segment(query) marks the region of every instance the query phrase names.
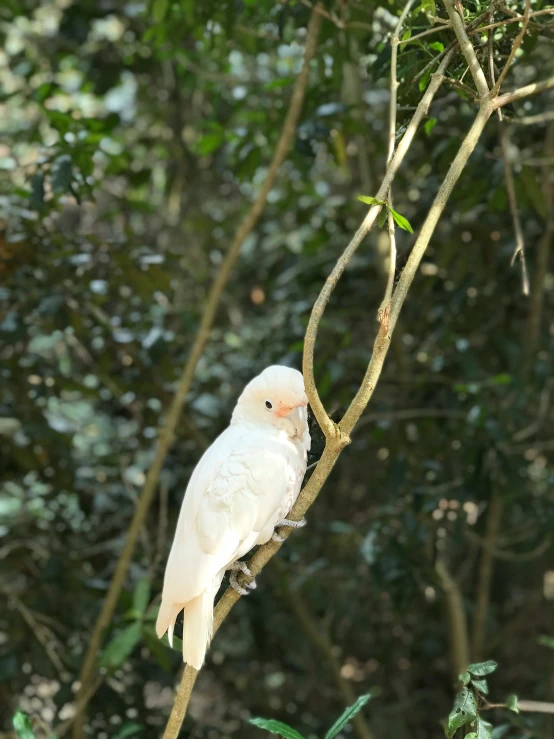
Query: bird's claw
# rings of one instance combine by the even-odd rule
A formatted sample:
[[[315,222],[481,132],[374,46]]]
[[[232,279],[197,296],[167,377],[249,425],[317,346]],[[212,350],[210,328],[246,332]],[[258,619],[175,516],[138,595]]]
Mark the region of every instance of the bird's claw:
[[[237,560],[231,565],[227,569],[235,572],[240,571],[248,577],[252,577],[252,574],[247,565],[244,561]]]
[[[271,537],[271,539],[272,541],[281,543],[285,541],[285,539],[279,535],[276,531],[274,531]]]
[[[253,578],[251,582],[245,583],[244,587],[237,581],[237,573],[241,572],[248,577],[253,577],[250,570],[245,562],[238,560],[227,569],[231,570],[230,581],[231,586],[241,595],[248,595],[250,590],[255,590],[257,586]]]
[[[285,518],[279,522],[278,526],[287,526],[293,528],[301,528],[305,526],[307,522],[305,518],[303,518],[299,521],[290,520]]]

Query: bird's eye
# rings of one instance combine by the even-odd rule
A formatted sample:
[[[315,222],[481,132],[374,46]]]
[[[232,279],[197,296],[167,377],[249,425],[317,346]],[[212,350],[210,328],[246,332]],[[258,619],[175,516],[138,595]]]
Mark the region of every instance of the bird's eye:
[[[272,401],[267,400],[265,402],[265,407],[269,410],[270,410],[274,407],[273,406],[271,402]]]

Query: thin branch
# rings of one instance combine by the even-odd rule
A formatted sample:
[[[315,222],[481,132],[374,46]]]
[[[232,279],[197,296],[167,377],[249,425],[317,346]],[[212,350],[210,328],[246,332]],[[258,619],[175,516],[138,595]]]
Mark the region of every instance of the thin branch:
[[[319,324],[336,284],[359,246],[372,227],[381,209],[381,206],[372,206],[357,232],[335,265],[313,307],[305,337],[303,365],[303,374],[309,390],[308,395],[312,410],[327,439],[333,438],[336,433],[336,427],[325,411],[314,381],[314,350]],[[396,149],[376,196],[377,200],[384,200],[387,196],[394,177],[410,146],[414,136],[422,120],[426,116],[433,98],[443,81],[445,72],[454,54],[453,48],[445,56],[427,88],[417,107],[413,117]]]
[[[397,78],[397,56],[401,30],[415,0],[408,0],[400,16],[391,38],[391,61],[389,115],[389,133],[387,163],[387,168],[389,167],[394,153],[396,137],[397,105],[397,92],[399,85]],[[396,266],[396,253],[395,226],[394,218],[389,210],[388,215],[389,257],[389,273],[384,297],[378,312],[379,321],[387,323],[390,303],[392,296]],[[392,185],[389,189],[388,202],[392,206]]]
[[[435,570],[444,594],[449,636],[452,675],[455,681],[459,674],[465,672],[470,661],[467,617],[465,611],[463,596],[456,581],[450,572],[441,554],[437,559],[435,566]]]
[[[543,113],[528,116],[524,116],[512,118],[505,117],[506,121],[511,124],[522,125],[532,125],[546,123],[554,120],[554,110],[546,111]]]
[[[521,30],[514,42],[507,61],[493,89],[493,94],[496,95],[500,91],[502,83],[504,80],[510,68],[516,53],[520,46],[526,33],[529,22],[530,12],[530,0],[525,0],[525,8]]]
[[[258,222],[265,206],[268,194],[273,187],[279,171],[291,148],[302,108],[308,82],[310,63],[315,54],[322,16],[314,12],[308,27],[303,66],[294,86],[289,107],[274,155],[259,194],[237,231],[210,289],[196,338],[159,435],[159,439],[155,457],[150,469],[129,529],[125,545],[118,561],[101,611],[89,640],[82,667],[80,679],[81,685],[79,696],[85,695],[95,668],[97,652],[101,644],[102,636],[113,616],[135,548],[136,542],[155,494],[160,474],[167,454],[173,442],[175,432],[193,380],[197,364],[207,343],[221,298],[239,255],[242,244]],[[83,721],[86,701],[79,703],[82,713],[75,721],[73,735],[74,739],[81,739],[83,735]]]
[[[503,508],[501,497],[495,492],[492,497],[488,513],[485,537],[478,576],[477,592],[475,610],[472,627],[472,659],[475,663],[481,659],[485,642],[492,579],[494,564],[494,553],[500,528]]]
[[[544,540],[531,551],[519,553],[512,552],[497,548],[494,544],[470,530],[466,530],[465,534],[468,539],[476,543],[484,549],[488,549],[493,554],[494,558],[504,561],[529,561],[537,558],[546,552],[550,547],[552,543],[548,538]]]
[[[554,238],[554,188],[552,167],[548,164],[543,164],[541,189],[544,196],[546,213],[546,227],[538,243],[535,268],[532,281],[532,286],[527,327],[527,345],[526,349],[528,369],[530,371],[538,348],[543,316],[545,285],[549,267],[550,255]],[[554,153],[554,122],[551,122],[547,130],[544,152],[545,160],[551,158]]]
[[[400,277],[392,298],[389,322],[389,335],[380,330],[374,345],[373,354],[360,389],[340,424],[341,431],[346,434],[350,433],[364,409],[372,394],[381,371],[390,341],[390,335],[394,329],[411,284],[417,272],[419,265],[450,195],[480,137],[493,110],[491,103],[487,100],[482,100],[479,111],[454,160],[437,194]]]
[[[468,37],[464,23],[454,4],[454,0],[443,0],[449,16],[461,50],[469,66],[472,75],[480,98],[484,98],[489,94],[489,90],[484,73],[478,59],[472,44]]]
[[[518,101],[525,98],[554,88],[554,76],[542,81],[543,82],[534,83],[527,85],[516,90],[496,97],[493,102],[495,108],[501,107]]]
[[[443,25],[437,26],[426,30],[407,39],[400,40],[398,45],[404,46],[408,44],[413,42],[418,41],[423,37],[442,31],[452,28],[450,23],[447,22]]]
[[[529,295],[529,281],[526,261],[525,248],[525,244],[515,189],[513,170],[510,158],[510,151],[509,132],[502,119],[499,122],[500,129],[499,134],[504,165],[504,177],[509,206],[514,228],[515,239],[516,243],[511,263],[513,265],[518,256],[521,264],[522,278],[522,291],[524,295]],[[501,110],[499,107],[496,112],[501,116]]]

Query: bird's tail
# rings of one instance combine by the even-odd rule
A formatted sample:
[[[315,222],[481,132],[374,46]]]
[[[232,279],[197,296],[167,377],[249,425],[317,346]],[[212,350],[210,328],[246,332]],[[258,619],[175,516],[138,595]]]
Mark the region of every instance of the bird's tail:
[[[215,592],[210,585],[196,597],[187,603],[184,612],[183,635],[183,661],[198,670],[202,667],[207,649],[213,633],[213,604]]]
[[[213,628],[213,603],[215,592],[213,587],[209,586],[196,597],[186,603],[173,603],[166,601],[162,601],[156,623],[156,633],[160,639],[168,630],[168,638],[171,646],[173,642],[173,632],[176,619],[180,611],[184,609],[183,634],[183,661],[198,670],[202,667],[207,649],[212,636]]]

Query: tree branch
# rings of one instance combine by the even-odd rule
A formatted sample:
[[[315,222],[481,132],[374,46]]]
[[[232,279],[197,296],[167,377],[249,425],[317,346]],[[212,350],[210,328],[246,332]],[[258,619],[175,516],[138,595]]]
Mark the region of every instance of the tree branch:
[[[458,675],[466,670],[470,660],[467,618],[466,617],[462,593],[456,581],[450,572],[442,556],[439,556],[436,561],[435,570],[445,597],[445,602],[449,634],[452,674],[455,681]]]
[[[543,312],[545,283],[548,270],[551,250],[554,237],[554,189],[552,166],[546,163],[543,167],[541,188],[545,199],[546,217],[546,227],[538,244],[535,269],[533,276],[527,328],[527,360],[528,370],[531,368],[539,343]],[[547,160],[554,155],[554,121],[547,128],[544,156]]]
[[[397,92],[399,85],[397,78],[397,64],[398,48],[400,41],[400,35],[404,22],[412,7],[414,0],[408,0],[402,12],[391,38],[391,61],[389,115],[389,133],[387,163],[387,168],[389,167],[394,153],[396,137],[397,103]],[[385,323],[388,319],[388,313],[393,290],[396,267],[396,256],[395,223],[390,210],[388,216],[389,256],[389,273],[384,298],[378,312],[378,319]],[[392,185],[389,189],[388,201],[392,206]]]
[[[91,678],[94,672],[97,652],[101,644],[103,632],[108,627],[116,607],[135,548],[136,542],[155,494],[158,481],[166,456],[173,442],[175,431],[194,377],[197,364],[207,342],[223,292],[228,282],[244,241],[256,225],[264,209],[268,194],[274,185],[279,170],[289,153],[301,112],[308,83],[310,63],[315,53],[321,24],[321,16],[314,11],[308,27],[303,67],[296,81],[287,113],[274,155],[259,194],[237,231],[211,286],[196,337],[177,389],[159,433],[159,440],[154,460],[149,471],[130,526],[124,548],[117,563],[102,609],[96,622],[87,647],[80,675],[81,686],[76,699],[81,712],[74,723],[73,738],[80,739],[83,735],[83,721],[87,703],[82,697],[86,695]]]
[[[336,427],[327,414],[320,399],[314,379],[314,350],[319,324],[336,284],[359,246],[372,227],[381,209],[381,206],[372,206],[362,224],[337,262],[328,278],[313,307],[305,337],[303,364],[303,373],[311,408],[327,439],[333,438],[336,433]],[[403,136],[396,149],[376,196],[377,200],[384,200],[387,196],[394,177],[411,144],[418,127],[428,111],[435,94],[444,80],[444,74],[454,54],[454,48],[446,54],[426,90]]]
[[[502,107],[508,104],[516,102],[522,99],[542,92],[554,88],[554,77],[550,77],[544,81],[527,85],[509,93],[497,96],[494,100],[493,103],[494,108]]]
[[[492,497],[488,513],[486,530],[478,577],[477,593],[472,633],[472,659],[475,663],[482,658],[483,649],[485,641],[491,586],[494,564],[494,554],[500,528],[503,507],[501,497],[495,492]]]
[[[493,94],[496,95],[499,91],[504,80],[510,68],[516,53],[520,46],[526,33],[529,22],[530,8],[530,0],[525,0],[525,9],[522,23],[522,27],[514,42],[507,61],[493,89]]]
[[[471,43],[467,34],[464,22],[454,5],[454,0],[444,0],[445,7],[447,11],[463,55],[467,62],[480,98],[482,99],[489,94],[489,90],[484,73]]]

